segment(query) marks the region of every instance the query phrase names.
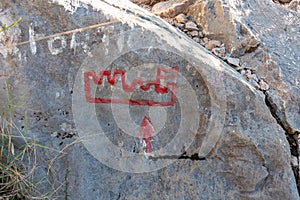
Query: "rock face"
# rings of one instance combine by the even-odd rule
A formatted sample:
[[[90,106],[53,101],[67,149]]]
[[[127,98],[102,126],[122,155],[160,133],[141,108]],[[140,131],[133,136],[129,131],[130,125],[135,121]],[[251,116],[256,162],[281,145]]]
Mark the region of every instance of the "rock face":
[[[157,15],[163,17],[174,17],[178,15],[179,14],[184,12],[188,6],[192,5],[195,1],[196,0],[170,0],[168,1],[163,1],[156,4],[152,7],[152,12]]]
[[[265,0],[267,1],[230,2],[224,1],[200,1],[188,8],[188,13],[192,19],[196,21],[203,29],[203,34],[212,39],[217,39],[221,41],[226,45],[227,53],[232,57],[238,57],[240,60],[240,65],[235,68],[256,88],[264,91],[266,98],[266,102],[270,108],[274,116],[285,131],[289,140],[293,155],[299,157],[299,148],[300,142],[298,141],[300,128],[300,111],[299,80],[300,75],[299,66],[300,62],[299,53],[300,46],[298,42],[300,38],[298,33],[300,28],[299,1],[279,1],[286,4],[282,5]],[[299,177],[299,163],[298,167],[294,169],[295,174]],[[266,7],[270,8],[265,12]],[[231,64],[229,59],[227,62]]]
[[[16,3],[9,1],[2,2],[1,6],[5,12],[0,18],[1,23],[10,24],[20,16],[24,19],[8,32],[0,33],[1,44],[0,51],[1,55],[0,83],[8,87],[1,87],[0,100],[5,103],[8,89],[20,107],[14,111],[14,122],[19,129],[14,134],[22,133],[27,141],[34,141],[38,144],[48,148],[38,148],[36,156],[37,160],[34,176],[35,180],[43,180],[38,188],[41,193],[56,191],[51,198],[90,199],[299,199],[296,183],[290,164],[291,155],[284,131],[276,122],[265,103],[264,93],[255,89],[239,74],[226,64],[172,26],[128,1],[60,1],[50,2],[46,0],[34,1],[24,0]],[[29,40],[28,44],[13,46],[11,44]],[[79,27],[88,27],[84,30],[73,30]],[[247,44],[256,45],[250,38]],[[23,141],[14,141],[21,145]]]
[[[200,1],[189,8],[188,14],[203,28],[203,33],[208,37],[222,41],[224,43],[229,54],[234,57],[240,57],[242,68],[249,68],[255,72],[260,80],[261,78],[271,86],[267,93],[268,98],[273,107],[277,117],[282,123],[287,132],[291,134],[295,134],[300,132],[299,80],[300,74],[299,65],[300,61],[298,53],[300,49],[299,43],[294,41],[300,41],[299,30],[300,32],[300,14],[292,11],[273,3],[271,0],[257,1],[253,0],[245,2],[239,2],[218,0],[216,1]],[[266,6],[270,9],[265,10]]]

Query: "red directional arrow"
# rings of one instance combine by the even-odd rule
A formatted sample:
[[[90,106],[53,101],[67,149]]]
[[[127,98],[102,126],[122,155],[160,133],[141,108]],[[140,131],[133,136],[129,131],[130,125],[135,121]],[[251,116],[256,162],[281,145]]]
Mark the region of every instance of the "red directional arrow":
[[[148,117],[145,116],[141,123],[141,125],[139,131],[138,136],[141,140],[142,137],[145,146],[144,147],[145,153],[151,153],[153,151],[151,142],[153,138],[153,136],[155,132],[154,128],[151,123]]]

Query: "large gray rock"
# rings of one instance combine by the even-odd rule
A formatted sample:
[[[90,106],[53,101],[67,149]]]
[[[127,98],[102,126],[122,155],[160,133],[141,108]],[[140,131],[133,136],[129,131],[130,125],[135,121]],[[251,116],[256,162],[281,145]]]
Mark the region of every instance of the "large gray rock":
[[[225,43],[227,51],[231,56],[240,58],[242,68],[246,68],[254,71],[258,78],[263,80],[269,84],[270,88],[266,93],[268,98],[267,99],[274,113],[288,134],[299,134],[300,130],[300,93],[299,88],[300,78],[300,59],[299,55],[300,49],[300,37],[299,33],[300,29],[300,14],[284,7],[269,0],[233,1],[219,0],[209,1],[206,0],[198,2],[189,8],[188,14],[202,27],[204,34],[213,39],[217,39]]]
[[[49,148],[38,148],[35,156],[37,160],[34,176],[36,180],[43,179],[38,188],[42,194],[54,190],[54,198],[84,199],[299,199],[294,176],[290,166],[290,150],[284,132],[272,116],[264,100],[265,96],[250,85],[240,75],[199,45],[162,20],[136,6],[128,1],[56,1],[52,3],[47,0],[39,1],[24,0],[19,2],[7,1],[0,5],[6,13],[0,16],[1,23],[10,24],[21,15],[23,20],[7,32],[1,34],[2,46],[17,42],[32,40],[28,44],[7,48],[1,48],[1,85],[7,82],[10,92],[22,107],[14,111],[14,121],[20,132],[27,136],[25,139]],[[155,130],[152,155],[144,154],[137,138],[144,116],[149,117]],[[136,80],[153,84],[150,90],[139,86],[125,89],[120,76],[114,86],[105,77],[100,85],[99,71],[113,72],[117,70],[125,71],[126,84]],[[113,22],[102,26],[79,32],[67,33],[35,42],[33,40],[39,37],[109,21]],[[1,103],[6,101],[5,87],[1,87]],[[164,94],[164,86],[177,88]],[[157,74],[159,69],[165,70],[161,74]],[[14,141],[21,145],[23,141]],[[26,126],[28,120],[28,132]]]

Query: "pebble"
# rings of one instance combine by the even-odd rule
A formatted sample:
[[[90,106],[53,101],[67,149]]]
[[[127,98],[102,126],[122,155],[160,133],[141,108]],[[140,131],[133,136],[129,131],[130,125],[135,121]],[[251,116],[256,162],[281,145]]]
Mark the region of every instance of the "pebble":
[[[199,37],[203,38],[204,36],[202,31],[199,31]]]
[[[207,37],[204,37],[203,40],[206,44],[209,40]]]
[[[182,23],[177,23],[176,26],[181,29],[183,29],[185,25]]]
[[[204,38],[200,40],[200,44],[204,46],[206,45],[209,40],[207,39],[209,38],[204,37]]]
[[[242,42],[241,44],[244,48],[246,52],[249,52],[253,49],[258,48],[256,47],[260,44],[259,43],[254,37],[250,37],[252,38],[249,38]]]
[[[187,17],[185,14],[180,14],[176,16],[175,19],[176,19],[178,23],[183,23],[184,24],[188,22],[188,18]]]
[[[291,156],[291,165],[294,167],[298,167],[299,166],[297,157],[293,156]]]
[[[200,39],[197,37],[193,37],[193,40],[198,43],[200,43]]]
[[[197,30],[195,31],[199,31],[199,29],[195,23],[191,21],[189,21],[185,24],[185,28],[190,31]]]
[[[256,74],[252,74],[251,77],[251,79],[257,82],[259,82],[258,78]]]
[[[213,48],[212,51],[215,55],[223,59],[225,59],[226,51],[225,47],[222,47],[218,48]]]
[[[238,58],[227,57],[227,62],[230,64],[236,66],[234,67],[239,67],[240,65],[240,59]]]
[[[199,36],[199,31],[191,31],[189,34],[193,37],[195,37]]]
[[[250,80],[252,76],[252,74],[250,70],[248,69],[247,69],[244,76],[247,80]]]
[[[269,85],[263,80],[260,80],[259,83],[260,87],[263,91],[267,91],[269,89]]]
[[[242,69],[244,70],[240,70],[242,71],[240,72],[243,77],[246,73],[246,70]]]
[[[210,40],[210,42],[209,40],[205,46],[207,49],[211,50],[217,47],[220,47],[221,46],[221,42],[217,40]]]

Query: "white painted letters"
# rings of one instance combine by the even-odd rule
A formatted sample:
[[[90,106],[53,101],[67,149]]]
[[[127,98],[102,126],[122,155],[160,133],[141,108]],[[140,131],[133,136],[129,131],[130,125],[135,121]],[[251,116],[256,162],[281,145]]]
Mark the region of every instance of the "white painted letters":
[[[57,36],[53,38],[52,38],[47,41],[48,43],[48,47],[52,55],[56,55],[63,52],[63,50],[67,45],[65,38],[62,36]],[[60,43],[60,47],[54,47],[53,45],[56,40],[60,40],[61,44]]]
[[[36,26],[33,26],[32,22],[29,27],[29,33],[30,49],[32,54],[35,55],[37,52],[36,42],[34,40],[37,38],[42,37],[45,35],[43,34],[35,34],[34,27]]]

